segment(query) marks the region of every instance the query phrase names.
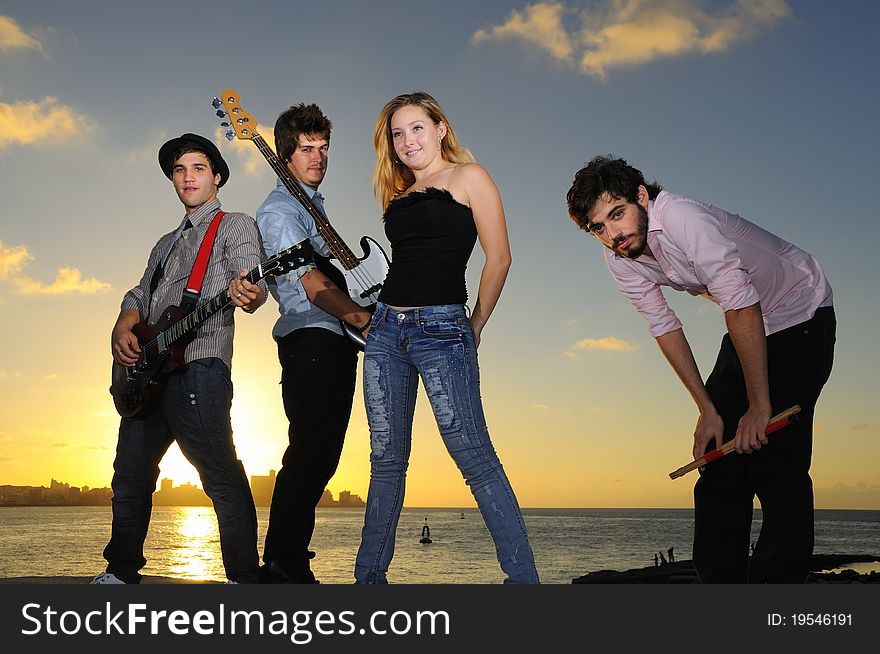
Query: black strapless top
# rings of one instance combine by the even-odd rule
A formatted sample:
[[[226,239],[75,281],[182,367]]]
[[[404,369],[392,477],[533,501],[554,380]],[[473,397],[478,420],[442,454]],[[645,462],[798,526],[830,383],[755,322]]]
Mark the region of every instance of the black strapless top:
[[[392,248],[391,265],[378,300],[394,306],[422,306],[448,304],[464,304],[467,300],[465,277],[466,265],[475,245],[477,233],[471,209],[455,200],[448,190],[429,187],[393,200],[388,204],[384,215],[385,231]]]

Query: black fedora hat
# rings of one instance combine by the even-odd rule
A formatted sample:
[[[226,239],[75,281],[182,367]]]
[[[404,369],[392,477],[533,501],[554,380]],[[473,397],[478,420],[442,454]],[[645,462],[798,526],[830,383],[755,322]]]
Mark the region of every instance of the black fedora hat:
[[[228,179],[230,173],[229,168],[216,145],[205,137],[191,133],[186,133],[179,137],[169,140],[161,146],[158,155],[159,165],[166,176],[171,180],[174,153],[183,145],[194,145],[206,155],[212,163],[214,172],[219,174],[221,178],[218,187],[222,187]]]

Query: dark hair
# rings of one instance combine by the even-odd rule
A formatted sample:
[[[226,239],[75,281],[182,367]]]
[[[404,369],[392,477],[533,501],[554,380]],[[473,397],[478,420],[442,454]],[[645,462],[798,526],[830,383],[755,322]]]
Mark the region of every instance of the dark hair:
[[[595,157],[576,174],[572,185],[567,194],[567,202],[569,215],[580,228],[588,232],[589,221],[588,214],[596,203],[606,194],[614,198],[621,198],[633,203],[638,202],[638,186],[645,186],[652,201],[663,188],[657,182],[647,183],[641,171],[631,166],[623,159],[600,155]]]
[[[307,105],[300,103],[298,105],[292,106],[280,114],[275,124],[274,133],[276,152],[282,161],[288,162],[299,144],[300,135],[315,136],[329,140],[332,124],[317,105],[313,104]]]
[[[217,167],[211,155],[207,152],[205,148],[194,142],[188,142],[181,145],[173,151],[171,159],[172,165],[180,159],[184,155],[190,153],[199,153],[203,154],[210,164],[212,174],[217,174]]]

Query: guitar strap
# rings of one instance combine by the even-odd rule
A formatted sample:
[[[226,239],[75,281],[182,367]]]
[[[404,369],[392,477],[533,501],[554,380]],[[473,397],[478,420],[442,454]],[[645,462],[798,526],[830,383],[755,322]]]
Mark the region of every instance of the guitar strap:
[[[199,299],[202,286],[220,222],[226,212],[219,211],[214,217],[201,243],[200,248],[182,296],[180,308],[184,314],[190,313],[195,307]]]

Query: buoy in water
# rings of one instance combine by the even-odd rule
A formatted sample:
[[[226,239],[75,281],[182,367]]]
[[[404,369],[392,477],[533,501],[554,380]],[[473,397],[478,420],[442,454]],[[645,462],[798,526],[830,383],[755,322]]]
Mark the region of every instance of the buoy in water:
[[[461,511],[460,515],[460,519],[465,519],[465,516],[463,511]]]
[[[430,536],[430,529],[427,523],[427,518],[425,518],[425,524],[422,528],[422,536],[419,542],[422,544],[428,544],[432,543]]]

